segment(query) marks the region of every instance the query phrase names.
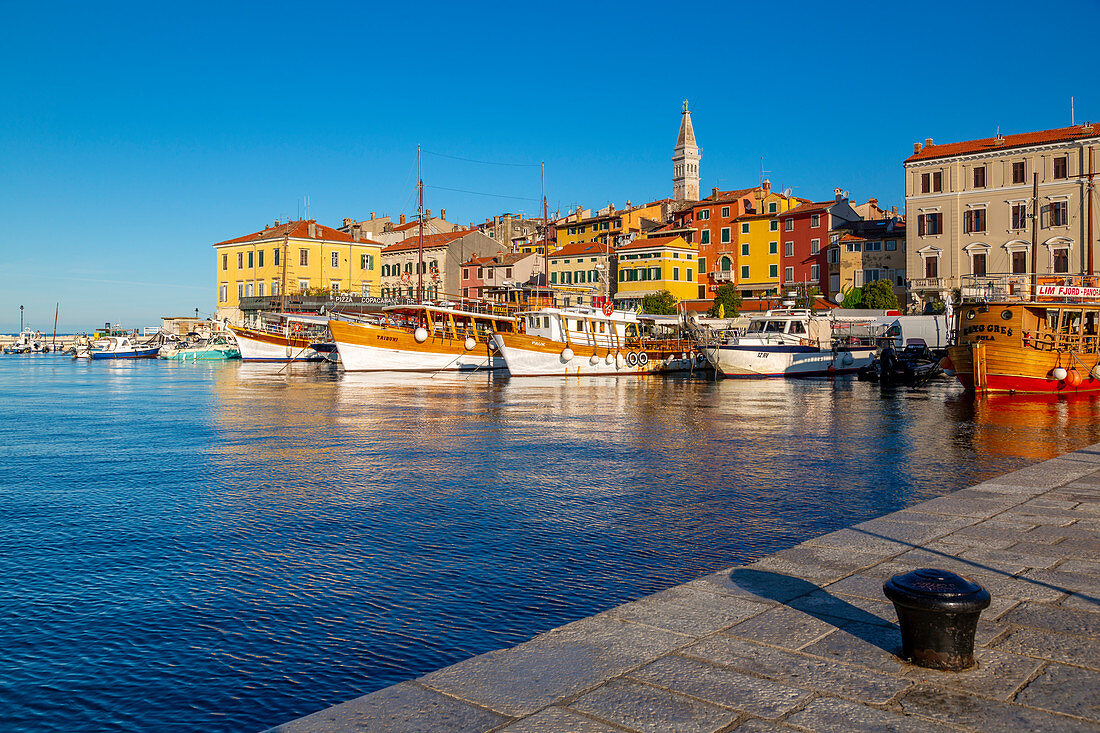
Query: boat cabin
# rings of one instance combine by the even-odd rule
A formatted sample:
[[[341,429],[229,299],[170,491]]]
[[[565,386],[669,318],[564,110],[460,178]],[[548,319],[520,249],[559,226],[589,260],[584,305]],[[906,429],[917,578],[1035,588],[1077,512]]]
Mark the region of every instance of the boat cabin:
[[[521,314],[527,335],[552,341],[609,348],[618,347],[638,340],[640,336],[637,318],[633,313],[615,312],[609,317],[600,310],[581,307],[563,309],[551,308]]]
[[[385,327],[407,329],[424,328],[432,338],[457,339],[464,339],[469,336],[483,342],[488,342],[494,333],[515,333],[517,328],[517,319],[510,316],[462,310],[454,308],[425,305],[416,306],[402,305],[383,307],[378,326]]]

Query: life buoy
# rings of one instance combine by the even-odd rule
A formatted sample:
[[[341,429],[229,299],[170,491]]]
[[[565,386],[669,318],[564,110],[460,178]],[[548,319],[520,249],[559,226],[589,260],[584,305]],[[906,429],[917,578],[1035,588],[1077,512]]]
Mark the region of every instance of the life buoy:
[[[609,317],[613,316],[614,308],[613,304],[609,302],[605,302],[602,307],[602,311],[605,316]]]
[[[699,352],[695,354],[694,359],[696,364],[701,366],[705,363],[706,359],[704,352]]]
[[[401,281],[406,284],[410,283],[411,281],[411,277],[410,273],[406,272],[401,275]]]
[[[639,366],[644,366],[648,363],[649,359],[648,354],[643,351],[638,353],[637,358],[637,362]]]
[[[625,359],[627,364],[632,367],[637,365],[639,360],[639,356],[636,352],[630,351],[632,352],[628,352]]]

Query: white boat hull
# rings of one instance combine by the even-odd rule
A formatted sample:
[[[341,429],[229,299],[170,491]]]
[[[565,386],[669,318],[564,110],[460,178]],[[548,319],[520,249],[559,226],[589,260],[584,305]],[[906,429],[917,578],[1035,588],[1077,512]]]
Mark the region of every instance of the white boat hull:
[[[548,352],[506,345],[504,336],[497,334],[494,339],[512,376],[580,376],[589,375],[634,376],[656,373],[699,371],[705,367],[705,361],[697,357],[693,359],[690,354],[662,359],[652,358],[647,354],[643,360],[639,356],[644,352],[627,350],[613,352],[597,349],[598,354],[575,353],[571,359],[565,360],[560,351]]]
[[[289,344],[287,340],[276,336],[266,337],[262,339],[252,337],[240,331],[234,330],[242,361],[273,361],[277,362],[300,361],[317,361],[323,359],[315,350],[307,346],[298,346]]]
[[[707,359],[722,376],[729,377],[792,377],[825,376],[833,374],[854,372],[872,362],[875,352],[873,348],[854,348],[850,350],[829,351],[805,347],[779,347],[752,345],[721,345],[704,349]]]
[[[504,360],[499,356],[490,357],[486,353],[485,343],[479,343],[477,348],[471,351],[458,354],[445,352],[414,351],[399,349],[388,349],[365,345],[336,341],[341,364],[346,371],[465,371],[499,369],[504,368]]]

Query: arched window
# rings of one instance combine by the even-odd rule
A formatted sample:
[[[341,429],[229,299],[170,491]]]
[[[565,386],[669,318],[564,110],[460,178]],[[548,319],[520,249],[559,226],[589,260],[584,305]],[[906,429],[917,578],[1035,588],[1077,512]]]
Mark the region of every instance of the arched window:
[[[732,263],[731,259],[727,256],[722,256],[720,263],[720,267],[721,271],[726,272],[730,271],[732,268]]]

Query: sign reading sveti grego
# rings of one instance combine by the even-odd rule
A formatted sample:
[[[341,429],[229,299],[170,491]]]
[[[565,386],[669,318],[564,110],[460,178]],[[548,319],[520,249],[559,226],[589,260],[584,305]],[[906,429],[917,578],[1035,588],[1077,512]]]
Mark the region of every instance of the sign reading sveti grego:
[[[1039,297],[1056,297],[1090,299],[1095,300],[1100,298],[1100,288],[1094,287],[1064,286],[1060,285],[1040,285],[1037,293]]]

